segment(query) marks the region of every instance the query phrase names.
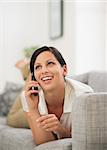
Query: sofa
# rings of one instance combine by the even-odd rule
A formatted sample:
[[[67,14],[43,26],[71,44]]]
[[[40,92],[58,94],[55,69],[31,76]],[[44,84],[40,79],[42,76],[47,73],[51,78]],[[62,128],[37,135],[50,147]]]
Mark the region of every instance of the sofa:
[[[69,76],[69,77],[89,85],[94,89],[94,93],[88,93],[78,97],[72,104],[72,138],[67,138],[54,141],[51,141],[37,146],[34,142],[32,137],[32,133],[30,129],[20,128],[14,128],[7,125],[6,120],[6,116],[14,100],[15,96],[17,96],[20,92],[22,90],[22,86],[18,85],[14,83],[7,83],[5,88],[5,92],[0,94],[0,150],[107,150],[107,72],[99,71],[92,71],[81,74],[73,76]],[[5,102],[4,104],[2,103]]]

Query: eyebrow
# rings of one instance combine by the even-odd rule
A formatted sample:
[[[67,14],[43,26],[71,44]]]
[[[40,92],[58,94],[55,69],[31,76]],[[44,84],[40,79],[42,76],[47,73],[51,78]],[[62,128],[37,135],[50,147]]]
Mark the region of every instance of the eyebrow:
[[[56,61],[53,59],[50,59],[46,60],[46,62],[52,61]],[[38,62],[33,65],[35,66],[36,65],[40,65],[41,63]]]

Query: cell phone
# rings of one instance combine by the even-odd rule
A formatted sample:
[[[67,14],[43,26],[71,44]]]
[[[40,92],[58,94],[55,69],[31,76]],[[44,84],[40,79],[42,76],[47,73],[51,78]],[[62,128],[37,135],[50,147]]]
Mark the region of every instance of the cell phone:
[[[38,87],[32,87],[32,90],[38,90]],[[36,81],[35,77],[34,76],[33,74],[32,76],[32,80]],[[35,96],[39,95],[37,94],[39,93],[34,93]]]

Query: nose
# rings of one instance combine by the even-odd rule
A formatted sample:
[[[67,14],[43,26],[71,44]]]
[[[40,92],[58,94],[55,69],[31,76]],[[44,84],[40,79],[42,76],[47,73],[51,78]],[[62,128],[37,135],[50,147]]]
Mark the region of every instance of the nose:
[[[46,66],[42,66],[42,71],[41,69],[42,74],[49,72],[48,68]]]

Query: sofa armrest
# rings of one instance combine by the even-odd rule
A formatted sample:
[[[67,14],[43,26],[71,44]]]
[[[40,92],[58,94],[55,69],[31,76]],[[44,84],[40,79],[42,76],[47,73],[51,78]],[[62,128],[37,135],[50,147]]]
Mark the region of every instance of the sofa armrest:
[[[72,110],[72,150],[106,150],[107,148],[107,93],[89,93],[91,94],[86,94],[77,98],[73,103]]]

